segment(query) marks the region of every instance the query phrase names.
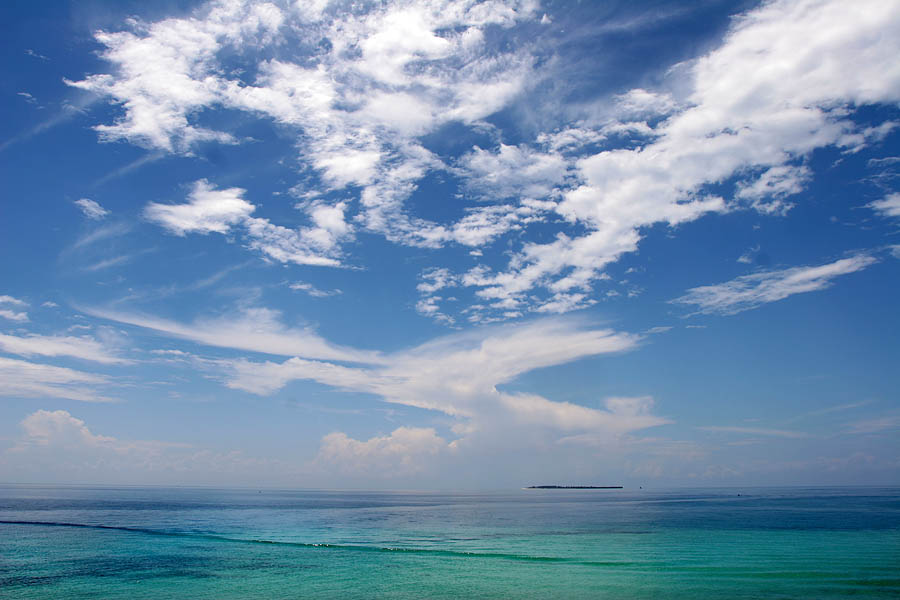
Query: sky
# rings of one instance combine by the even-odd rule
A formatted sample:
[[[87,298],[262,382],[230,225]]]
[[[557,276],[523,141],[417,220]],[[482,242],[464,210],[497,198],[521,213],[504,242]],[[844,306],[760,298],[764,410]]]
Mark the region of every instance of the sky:
[[[0,482],[269,486],[300,488],[480,489],[545,484],[645,486],[887,485],[900,483],[900,5],[882,0],[656,1],[423,0],[390,2],[210,0],[2,2],[3,77],[0,81],[0,406]]]

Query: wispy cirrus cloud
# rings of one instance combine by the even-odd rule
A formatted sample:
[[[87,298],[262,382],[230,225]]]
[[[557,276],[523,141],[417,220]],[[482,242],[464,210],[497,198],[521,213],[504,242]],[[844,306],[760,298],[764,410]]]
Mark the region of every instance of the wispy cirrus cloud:
[[[651,414],[652,398],[642,398],[639,402],[608,400],[605,411],[565,402],[555,402],[536,395],[499,391],[498,386],[513,381],[517,376],[539,368],[567,363],[581,358],[630,351],[640,343],[641,336],[607,329],[582,328],[576,320],[545,319],[518,326],[496,327],[442,337],[403,352],[385,354],[333,345],[312,331],[287,327],[280,322],[278,312],[262,308],[246,309],[230,315],[185,324],[149,316],[81,308],[87,314],[145,328],[204,345],[292,356],[284,362],[258,361],[243,359],[218,359],[207,363],[225,373],[227,386],[261,395],[273,394],[295,380],[312,380],[338,389],[375,394],[384,401],[441,412],[452,417],[479,422],[493,421],[495,414],[511,415],[523,426],[550,426],[560,430],[599,429],[616,432],[655,426],[669,421]],[[362,363],[359,367],[338,363]]]
[[[384,401],[442,412],[478,430],[500,420],[514,427],[540,427],[560,431],[602,431],[612,435],[663,424],[669,421],[652,413],[653,399],[607,399],[604,409],[591,408],[573,403],[553,401],[534,394],[499,391],[498,387],[533,369],[562,364],[585,357],[625,352],[637,346],[640,336],[604,329],[579,329],[573,321],[546,319],[515,327],[498,327],[443,337],[406,351],[384,356],[380,366],[357,368],[295,358],[279,363],[238,360],[220,362],[228,374],[227,386],[259,394],[271,394],[294,380],[312,380],[340,389],[376,394]]]
[[[768,428],[733,426],[703,426],[696,429],[717,433],[731,433],[772,437],[791,438],[802,438],[809,437],[809,434],[800,431]]]
[[[732,315],[759,307],[765,304],[785,299],[793,295],[821,290],[830,287],[834,278],[862,270],[879,261],[871,255],[860,254],[855,256],[818,266],[795,267],[781,270],[766,271],[742,276],[724,283],[693,288],[684,295],[671,301],[673,303],[694,306],[700,314]]]
[[[266,354],[288,356],[298,356],[319,359],[377,364],[383,360],[378,352],[348,348],[330,343],[309,328],[299,328],[286,326],[280,322],[281,312],[263,308],[248,308],[214,318],[200,319],[191,323],[184,323],[136,313],[116,311],[103,308],[81,307],[80,311],[92,316],[159,332],[174,337],[210,346],[245,350]]]
[[[72,249],[82,249],[101,241],[123,236],[132,231],[133,227],[130,223],[120,222],[101,226],[91,230],[77,239],[73,244]]]
[[[290,284],[288,287],[293,290],[297,291],[301,291],[312,297],[319,298],[323,298],[342,294],[341,289],[335,289],[327,290],[319,288],[312,284],[307,282],[296,282]]]
[[[849,423],[847,429],[849,433],[858,434],[874,434],[897,429],[900,429],[900,415],[889,415],[885,416],[861,420]]]
[[[27,357],[36,356],[65,356],[105,364],[123,364],[131,361],[117,355],[114,351],[105,344],[89,336],[80,337],[68,336],[51,336],[35,334],[29,334],[22,336],[9,335],[0,333],[0,351]]]
[[[108,377],[67,368],[8,358],[0,357],[0,396],[9,397],[42,398],[60,398],[86,402],[116,402],[113,398],[104,395],[98,390],[112,382]]]

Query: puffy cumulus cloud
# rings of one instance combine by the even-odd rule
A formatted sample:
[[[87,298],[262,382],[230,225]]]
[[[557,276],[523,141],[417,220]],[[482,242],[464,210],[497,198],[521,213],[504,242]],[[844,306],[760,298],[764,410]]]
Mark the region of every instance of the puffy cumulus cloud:
[[[741,276],[733,280],[720,284],[692,288],[684,295],[670,302],[696,306],[698,313],[729,315],[756,308],[764,304],[777,301],[796,294],[811,292],[827,288],[836,277],[862,270],[875,263],[877,259],[869,255],[862,254],[817,266],[795,267],[787,269],[768,271]]]
[[[469,188],[490,198],[521,198],[542,199],[552,194],[556,187],[564,183],[570,164],[558,153],[542,153],[524,146],[510,146],[501,143],[497,152],[486,151],[476,146],[473,151],[460,159],[460,165]]]
[[[640,88],[634,88],[625,93],[620,95],[615,99],[616,111],[622,118],[632,118],[651,117],[658,118],[675,112],[678,107],[677,103],[671,95],[667,93],[650,91]]]
[[[205,180],[198,180],[188,196],[189,203],[172,205],[151,203],[146,206],[144,212],[145,218],[160,225],[175,235],[182,236],[188,233],[227,233],[232,226],[245,220],[256,208],[243,198],[245,190],[238,188],[217,190]]]
[[[494,0],[477,4],[456,0],[440,0],[370,5],[351,12],[317,5],[292,7],[238,0],[211,2],[187,18],[132,24],[132,31],[97,32],[95,38],[106,47],[103,57],[116,68],[114,73],[93,75],[69,84],[107,97],[124,108],[124,115],[113,124],[96,127],[104,139],[124,139],[168,152],[190,153],[194,145],[203,141],[236,142],[231,133],[201,128],[196,122],[203,111],[221,107],[254,113],[296,130],[301,160],[319,173],[328,187],[363,186],[360,222],[396,241],[432,247],[455,239],[438,225],[407,216],[403,204],[428,169],[442,166],[416,139],[452,120],[471,124],[501,109],[524,88],[532,62],[526,51],[486,51],[485,31],[492,27],[509,27],[535,16],[536,3],[529,0]],[[223,55],[233,58],[235,49],[249,62],[248,71],[257,73],[252,82],[228,77],[222,65]],[[324,39],[329,42],[299,63],[282,56],[285,40],[304,48]]]
[[[893,193],[880,200],[871,203],[866,206],[874,210],[881,216],[895,218],[900,217],[900,193]]]
[[[311,226],[292,230],[250,215],[253,206],[239,197],[211,207],[150,205],[147,215],[176,233],[240,230],[250,248],[275,261],[328,266],[342,265],[341,245],[353,238],[354,225],[396,243],[430,249],[458,243],[479,252],[505,236],[508,262],[488,261],[456,276],[462,286],[474,289],[476,308],[459,301],[457,316],[445,304],[450,298],[427,295],[419,299],[419,312],[452,323],[462,316],[481,323],[536,312],[562,313],[589,306],[606,266],[637,250],[646,229],[659,224],[672,227],[731,210],[753,210],[773,216],[786,214],[814,175],[809,158],[816,149],[833,146],[849,154],[885,137],[897,124],[889,121],[862,128],[853,121],[858,106],[895,105],[899,101],[900,6],[877,0],[774,0],[738,16],[716,47],[670,72],[678,98],[659,90],[636,88],[610,96],[607,121],[555,122],[529,142],[506,145],[503,128],[484,120],[516,101],[542,76],[553,80],[555,60],[542,61],[532,36],[517,31],[540,22],[536,2],[524,0],[394,2],[361,5],[351,12],[324,3],[276,4],[243,0],[223,0],[202,5],[191,16],[152,23],[132,22],[130,31],[96,33],[112,72],[70,83],[106,97],[122,108],[117,121],[97,127],[104,139],[124,139],[162,151],[188,153],[202,141],[236,142],[232,133],[203,128],[203,112],[222,108],[241,111],[279,124],[294,135],[301,166],[318,174],[318,198],[352,193],[356,198],[337,204],[301,204]],[[454,175],[462,201],[479,200],[458,216],[440,223],[415,214],[409,201],[428,175]],[[441,154],[424,141],[451,123],[482,134],[490,129],[498,143],[455,156]],[[550,242],[513,234],[538,224],[557,233]],[[887,216],[894,210],[892,196],[869,206]]]
[[[66,356],[106,364],[122,364],[130,361],[117,355],[110,346],[89,336],[76,337],[72,336],[47,336],[35,334],[30,334],[23,336],[0,334],[0,350],[9,353],[29,357],[37,355],[54,357],[59,356]]]
[[[271,40],[283,21],[283,12],[272,4],[222,0],[211,3],[202,11],[202,16],[183,19],[168,19],[150,24],[132,22],[134,31],[109,32],[98,31],[94,37],[107,48],[101,56],[118,68],[117,73],[92,75],[84,80],[68,84],[108,97],[126,110],[124,116],[111,125],[100,125],[95,128],[104,140],[125,139],[143,146],[188,154],[196,143],[204,141],[235,142],[230,134],[190,124],[192,115],[216,102],[218,82],[212,77],[217,53],[224,49]]]
[[[113,442],[114,438],[92,434],[83,421],[74,417],[66,411],[62,410],[53,411],[39,410],[27,416],[20,424],[25,433],[29,442],[43,446],[58,444],[62,446],[80,445],[91,446],[100,446]]]
[[[93,200],[86,198],[82,198],[74,202],[84,215],[90,219],[98,220],[103,218],[110,213],[109,211],[101,206],[100,204]]]
[[[60,398],[88,402],[114,402],[114,399],[103,395],[98,389],[112,383],[108,377],[67,368],[0,357],[0,396],[19,398]]]
[[[45,482],[49,480],[65,483],[83,482],[129,484],[166,483],[226,483],[266,481],[297,482],[298,468],[281,461],[248,457],[239,452],[218,452],[185,444],[150,440],[127,440],[93,432],[84,421],[64,410],[37,410],[24,418],[20,423],[22,434],[11,447],[0,453],[0,473],[6,479],[27,482]]]
[[[280,262],[310,265],[339,266],[339,242],[352,235],[352,228],[344,219],[345,202],[332,205],[317,203],[302,207],[309,215],[311,226],[291,229],[271,223],[267,218],[250,217],[256,207],[243,198],[247,190],[240,188],[217,189],[205,180],[198,180],[189,194],[187,203],[170,205],[155,203],[148,204],[144,211],[145,218],[160,225],[175,235],[183,236],[189,233],[239,233],[244,237],[249,248],[259,251],[266,257]]]
[[[388,435],[373,437],[367,440],[356,440],[341,432],[334,432],[323,437],[319,451],[314,463],[320,468],[337,469],[344,474],[364,474],[369,477],[388,478],[419,473],[428,467],[431,460],[437,455],[451,450],[451,446],[431,428],[399,427]]]

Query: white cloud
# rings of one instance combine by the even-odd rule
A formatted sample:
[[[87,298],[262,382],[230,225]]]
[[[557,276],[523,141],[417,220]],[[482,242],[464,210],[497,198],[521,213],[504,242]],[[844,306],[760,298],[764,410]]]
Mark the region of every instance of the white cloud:
[[[22,311],[17,311],[12,309],[0,307],[0,317],[10,320],[20,322],[26,322],[29,320],[27,312]],[[0,306],[4,305],[16,307],[28,307],[27,303],[21,300],[8,295],[0,295]]]
[[[106,225],[93,230],[76,240],[72,247],[74,249],[81,249],[101,241],[124,235],[131,231],[132,226],[124,223],[113,223],[115,224]]]
[[[247,191],[241,188],[216,189],[206,180],[198,180],[189,195],[189,203],[170,205],[151,203],[144,210],[145,218],[160,225],[176,235],[183,236],[188,233],[241,233],[246,239],[247,247],[262,252],[265,256],[281,262],[325,266],[339,266],[339,243],[352,235],[352,228],[344,219],[345,202],[330,205],[315,203],[302,206],[309,216],[312,226],[292,230],[272,223],[268,219],[251,217],[256,207],[242,197]]]
[[[536,395],[502,392],[498,387],[529,371],[591,356],[621,352],[634,348],[640,338],[634,335],[599,329],[579,330],[572,320],[545,319],[524,325],[493,328],[442,337],[412,349],[382,357],[382,365],[365,368],[347,367],[324,362],[293,358],[282,363],[223,360],[217,362],[227,373],[229,387],[264,395],[276,392],[293,380],[311,380],[339,389],[374,394],[388,402],[437,411],[453,417],[464,431],[472,432],[510,426],[516,429],[537,427],[557,431],[577,431],[614,435],[663,424],[669,421],[651,414],[652,398],[607,399],[605,411],[568,402],[556,402]]]
[[[328,297],[342,294],[341,289],[324,290],[317,287],[312,284],[305,282],[297,282],[289,285],[289,288],[293,290],[302,291],[313,297],[320,298]]]
[[[116,256],[96,262],[83,268],[84,271],[91,272],[97,271],[126,264],[132,260],[135,255],[131,254],[122,255]]]
[[[93,316],[152,330],[171,336],[211,346],[231,348],[284,356],[298,356],[331,360],[370,363],[377,363],[382,361],[377,352],[342,347],[330,343],[309,329],[287,327],[280,322],[280,312],[262,308],[250,308],[212,319],[201,319],[189,324],[143,315],[96,308],[81,308],[82,312]]]
[[[893,193],[880,200],[871,203],[866,206],[874,210],[880,215],[884,217],[900,217],[900,193]]]
[[[568,173],[569,165],[561,155],[553,153],[545,154],[531,149],[526,146],[510,146],[501,143],[497,152],[486,151],[476,146],[471,153],[463,156],[459,161],[470,189],[491,199],[521,198],[542,199],[551,195],[555,188],[563,183]]]
[[[743,253],[737,260],[738,263],[745,264],[752,264],[754,255],[756,255],[760,251],[760,247],[758,244],[756,247],[750,248]]]
[[[534,307],[535,312],[554,314],[561,314],[589,306],[597,302],[583,293],[572,293],[558,292],[552,296],[545,302]]]
[[[8,295],[0,295],[0,304],[6,304],[16,306],[25,307],[29,305],[24,301]]]
[[[639,337],[607,330],[580,330],[572,320],[546,319],[524,325],[496,327],[446,336],[408,350],[385,356],[382,365],[360,368],[295,358],[280,363],[222,359],[215,363],[225,371],[227,386],[262,395],[273,394],[294,380],[310,380],[344,391],[371,394],[386,402],[437,411],[452,418],[447,424],[453,436],[439,435],[433,427],[402,427],[389,434],[359,440],[339,431],[323,437],[319,453],[310,466],[322,477],[352,474],[367,485],[382,479],[416,475],[416,482],[442,472],[448,463],[473,475],[484,466],[484,456],[495,456],[498,461],[529,462],[529,471],[554,475],[560,460],[568,460],[573,473],[596,462],[593,452],[573,457],[563,442],[576,441],[603,448],[606,455],[622,456],[630,433],[672,422],[654,413],[652,397],[605,398],[597,409],[597,398],[585,397],[582,403],[554,401],[537,395],[499,389],[527,371],[597,355],[626,351],[634,347]],[[498,481],[492,467],[493,475],[482,473],[476,477],[486,483]]]
[[[438,454],[449,450],[450,446],[433,428],[399,427],[388,435],[374,437],[363,441],[354,439],[341,432],[334,432],[323,437],[315,462],[319,467],[332,469],[336,468],[343,473],[362,474],[369,476],[392,477],[417,473],[424,470],[429,459]]]
[[[114,442],[114,438],[96,435],[90,432],[82,420],[73,417],[67,411],[61,410],[53,411],[39,410],[27,416],[20,425],[32,443],[44,446],[52,444],[100,446]]]
[[[569,278],[568,271],[574,269],[583,285],[595,280],[605,266],[637,248],[643,228],[660,222],[672,226],[748,204],[762,213],[781,214],[790,208],[787,198],[801,190],[810,173],[802,162],[814,149],[831,145],[849,147],[862,141],[855,139],[856,127],[846,116],[853,106],[900,101],[900,69],[895,58],[900,51],[900,39],[891,33],[900,25],[900,8],[889,3],[808,0],[768,2],[736,20],[720,46],[685,67],[691,92],[684,107],[676,107],[663,96],[635,89],[621,97],[621,105],[667,118],[651,129],[644,124],[645,143],[636,147],[609,149],[576,161],[582,184],[565,192],[557,210],[565,218],[590,230],[576,239],[564,234],[549,244],[526,243],[504,271],[494,274],[483,270],[471,273],[466,280],[484,298],[519,297]],[[737,185],[733,202],[705,191],[705,185],[726,182],[734,177]]]
[[[851,114],[859,106],[900,101],[899,7],[879,0],[774,0],[736,18],[718,46],[669,72],[679,98],[665,91],[636,88],[612,96],[606,122],[588,119],[555,126],[528,143],[479,147],[460,158],[447,159],[425,148],[422,138],[452,121],[484,133],[484,119],[510,104],[533,85],[539,64],[532,54],[533,44],[522,36],[502,51],[490,43],[492,31],[541,20],[536,2],[508,0],[474,4],[460,0],[436,0],[423,3],[373,4],[348,12],[311,4],[290,10],[244,2],[206,4],[188,17],[133,25],[132,32],[98,32],[113,73],[92,75],[73,85],[98,93],[123,107],[120,119],[97,129],[107,139],[124,139],[167,152],[187,153],[202,140],[235,141],[234,135],[201,127],[203,111],[221,108],[243,111],[278,123],[294,135],[301,165],[319,173],[321,192],[358,193],[358,202],[304,205],[311,226],[293,230],[250,215],[252,205],[243,200],[208,216],[192,204],[148,207],[150,216],[176,233],[242,230],[247,246],[278,262],[331,266],[343,265],[342,245],[353,238],[355,225],[397,243],[431,249],[457,243],[478,250],[507,235],[510,243],[506,266],[487,261],[462,275],[462,284],[473,288],[484,309],[470,313],[470,319],[485,321],[531,312],[566,312],[590,305],[595,285],[607,266],[637,249],[646,229],[659,224],[674,227],[714,213],[748,208],[769,215],[784,215],[812,176],[808,160],[814,150],[830,146],[851,152],[885,137],[896,124],[888,122],[865,128],[855,124]],[[426,176],[439,171],[459,176],[470,194],[484,203],[445,223],[415,215],[407,202]],[[561,218],[555,240],[537,243],[533,237],[508,235],[551,217]],[[301,63],[283,49],[324,39],[329,41]],[[453,318],[435,296],[419,300],[422,312]],[[236,77],[225,59],[239,62],[246,77]]]
[[[38,355],[43,356],[67,356],[105,364],[123,364],[129,361],[118,356],[114,353],[104,344],[91,337],[53,336],[48,336],[33,334],[22,336],[9,335],[0,333],[0,351],[27,357]]]
[[[450,121],[472,123],[500,109],[524,88],[531,60],[526,53],[484,53],[484,30],[491,26],[508,27],[523,19],[535,18],[535,2],[512,0],[475,5],[454,0],[369,7],[359,11],[321,11],[313,8],[283,12],[269,5],[211,3],[187,18],[134,25],[134,32],[97,32],[96,39],[108,48],[102,56],[118,69],[114,74],[93,75],[72,85],[104,95],[123,107],[125,115],[114,124],[97,127],[104,139],[121,139],[171,152],[189,153],[195,143],[210,140],[234,143],[233,135],[201,128],[195,121],[202,110],[221,106],[256,113],[295,129],[302,161],[320,172],[326,184],[334,188],[363,185],[360,223],[398,242],[433,247],[458,238],[438,225],[409,217],[402,205],[429,168],[441,168],[441,163],[414,139]],[[249,71],[258,73],[253,82],[228,78],[218,58],[234,49],[278,48],[293,37],[330,40],[331,48],[300,65],[277,58],[253,61],[254,52],[244,52]],[[259,236],[249,244],[278,260],[310,264],[336,264],[297,247],[297,241],[264,220],[249,223]],[[157,214],[181,234],[184,215]],[[314,233],[319,236],[336,231],[320,226]]]
[[[628,432],[668,424],[669,420],[651,414],[653,399],[649,397],[627,398],[606,398],[604,411],[566,402],[553,402],[539,396],[528,394],[502,394],[500,402],[510,409],[514,419],[527,423],[549,426],[562,431],[599,431],[610,437]]]
[[[227,233],[231,227],[247,218],[256,208],[242,198],[245,190],[238,188],[217,190],[205,180],[198,180],[188,196],[190,201],[186,204],[169,205],[154,203],[148,204],[143,213],[147,219],[160,225],[175,235],[183,236],[187,233]]]
[[[101,125],[96,127],[102,139],[111,141],[125,139],[149,148],[157,148],[172,152],[190,153],[193,144],[205,141],[233,143],[235,139],[228,133],[211,130],[190,124],[190,117],[205,107],[216,102],[218,82],[212,76],[216,53],[226,48],[271,38],[281,25],[281,11],[271,4],[254,4],[243,2],[215,2],[202,9],[200,18],[168,19],[150,24],[133,22],[135,32],[96,32],[95,38],[107,47],[102,57],[119,67],[116,75],[93,75],[82,81],[67,84],[105,96],[125,108],[125,115],[113,125]]]
[[[16,311],[11,310],[7,309],[0,309],[0,317],[10,320],[20,322],[25,322],[29,320],[28,316],[26,312]]]
[[[677,107],[677,103],[670,94],[651,91],[640,88],[634,88],[616,98],[616,110],[624,118],[658,117],[673,113]]]
[[[656,334],[665,333],[673,329],[673,326],[656,326],[646,330],[645,334]]]
[[[417,286],[417,290],[423,294],[431,294],[447,287],[452,287],[458,284],[457,278],[447,268],[432,268],[424,270],[420,275],[420,282]]]
[[[759,176],[752,180],[739,183],[735,198],[749,202],[751,207],[764,214],[785,214],[793,206],[784,200],[801,192],[811,177],[811,170],[804,166],[792,166],[780,165],[767,168]]]
[[[683,296],[670,302],[697,306],[698,313],[730,315],[756,308],[764,304],[780,300],[796,294],[817,291],[829,287],[833,279],[839,276],[859,271],[877,262],[876,258],[862,254],[819,266],[797,267],[781,270],[768,271],[742,276],[725,283],[692,288]]]
[[[27,482],[45,482],[49,480],[66,483],[146,484],[150,483],[209,484],[264,482],[278,481],[285,484],[296,480],[298,468],[283,461],[254,459],[238,451],[217,452],[183,443],[152,440],[129,440],[96,433],[81,419],[64,410],[36,410],[21,421],[22,435],[16,439],[13,446],[0,453],[0,475],[3,479]]]
[[[445,288],[458,286],[458,278],[445,268],[431,268],[423,271],[419,276],[420,283],[416,286],[421,298],[416,302],[416,311],[420,314],[451,326],[455,323],[455,319],[441,312],[439,303],[445,298],[435,293]]]
[[[93,200],[87,198],[83,198],[73,202],[76,204],[86,217],[96,220],[101,219],[108,215],[109,211],[101,206],[100,204]]]
[[[27,55],[38,59],[44,61],[49,61],[50,59],[46,56],[40,54],[36,52],[32,49],[27,49],[23,52]]]
[[[89,402],[111,402],[115,400],[97,393],[96,387],[110,383],[108,377],[65,368],[0,357],[0,396],[10,397],[61,398]]]
[[[334,254],[330,249],[334,247],[334,243],[322,244],[312,235],[321,232],[324,239],[329,241],[334,238],[330,232],[320,229],[293,230],[272,223],[266,219],[253,218],[246,221],[247,234],[248,238],[247,246],[252,249],[260,251],[266,256],[280,262],[320,266],[340,266],[340,260],[326,254]],[[327,244],[328,250],[323,249]]]

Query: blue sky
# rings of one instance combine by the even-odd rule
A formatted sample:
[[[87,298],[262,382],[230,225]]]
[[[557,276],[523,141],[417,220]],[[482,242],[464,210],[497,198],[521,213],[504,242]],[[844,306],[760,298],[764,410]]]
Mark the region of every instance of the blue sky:
[[[534,483],[645,485],[880,484],[900,482],[900,310],[900,62],[900,5],[882,1],[644,2],[438,1],[375,3],[214,1],[6,3],[1,8],[5,62],[0,129],[0,274],[0,481],[260,485],[356,488],[516,487]]]

